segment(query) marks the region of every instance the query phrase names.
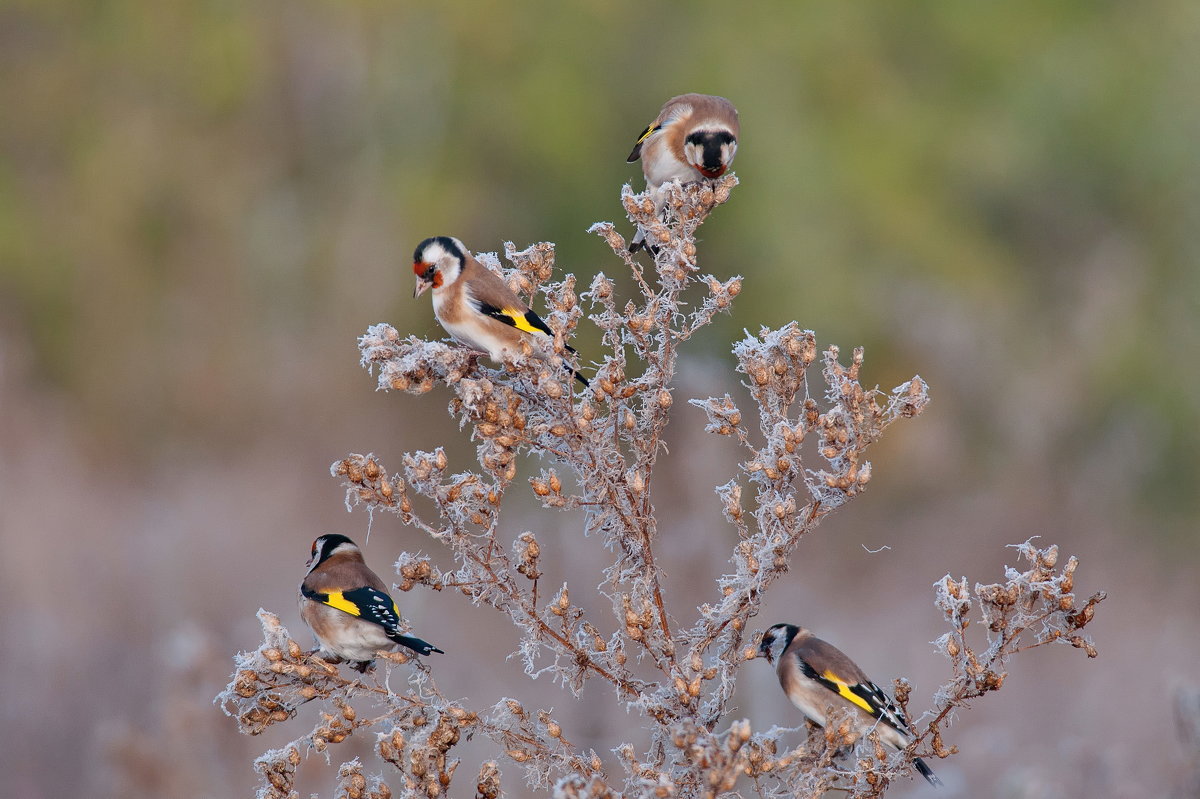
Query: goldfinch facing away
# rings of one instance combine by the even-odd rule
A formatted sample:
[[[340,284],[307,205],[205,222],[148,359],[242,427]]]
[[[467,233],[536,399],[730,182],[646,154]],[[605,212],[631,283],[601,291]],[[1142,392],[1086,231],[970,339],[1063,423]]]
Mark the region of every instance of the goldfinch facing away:
[[[347,660],[359,671],[365,671],[380,650],[389,650],[398,643],[422,655],[444,651],[420,639],[405,635],[400,630],[400,614],[384,583],[365,563],[360,549],[346,535],[330,534],[321,536],[313,542],[306,575],[300,587],[299,607],[301,616],[317,640],[319,656],[332,662]]]
[[[809,630],[789,624],[776,624],[764,632],[758,652],[776,667],[780,684],[790,700],[808,719],[821,726],[825,726],[827,709],[849,707],[854,709],[857,722],[856,736],[861,736],[875,729],[881,741],[901,750],[909,743],[910,731],[891,697],[869,679],[865,673],[843,653],[831,644],[813,635]],[[913,764],[930,784],[941,785],[941,781],[921,758],[915,758]]]
[[[506,352],[510,357],[523,353],[523,343],[528,343],[534,356],[547,360],[553,353],[554,332],[498,276],[478,262],[458,239],[445,236],[426,238],[415,249],[413,268],[416,278],[414,298],[432,288],[434,315],[453,339],[469,347],[485,352],[494,360],[503,361]],[[589,381],[568,365],[567,369],[586,387]],[[564,345],[568,352],[576,352],[570,345]]]
[[[721,97],[694,93],[673,97],[665,103],[658,115],[641,134],[627,160],[631,163],[641,159],[643,172],[657,211],[661,213],[666,198],[663,185],[671,181],[685,183],[720,177],[728,170],[736,154],[740,129],[737,110],[729,101]],[[631,252],[645,246],[644,232],[639,229],[630,248]]]

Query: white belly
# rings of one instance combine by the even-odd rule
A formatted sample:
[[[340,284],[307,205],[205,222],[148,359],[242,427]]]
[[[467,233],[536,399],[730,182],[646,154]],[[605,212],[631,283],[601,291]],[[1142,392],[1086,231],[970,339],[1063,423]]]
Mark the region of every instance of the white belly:
[[[647,185],[653,190],[657,190],[662,184],[675,180],[685,183],[701,180],[703,176],[700,172],[688,164],[678,160],[668,151],[663,147],[662,154],[650,161],[646,166]]]
[[[443,323],[443,326],[453,339],[466,346],[478,351],[485,352],[494,360],[498,362],[505,360],[503,356],[507,351],[510,358],[517,354],[501,337],[494,335],[484,326],[480,324],[459,324]]]

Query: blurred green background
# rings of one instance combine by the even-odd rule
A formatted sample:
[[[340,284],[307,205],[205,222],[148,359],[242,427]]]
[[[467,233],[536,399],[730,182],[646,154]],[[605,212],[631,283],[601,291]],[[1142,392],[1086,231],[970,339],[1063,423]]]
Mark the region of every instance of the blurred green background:
[[[1111,589],[1096,623],[1099,662],[1064,649],[1039,653],[1004,707],[961,718],[963,756],[940,767],[964,796],[1187,795],[1199,761],[1173,720],[1173,695],[1200,687],[1197,571],[1200,515],[1200,235],[1200,6],[1186,0],[900,4],[790,3],[509,3],[10,1],[0,5],[0,569],[1,770],[10,796],[245,796],[254,780],[248,761],[270,741],[240,739],[208,703],[230,670],[229,653],[256,645],[255,608],[275,609],[300,637],[293,596],[311,538],[334,529],[364,540],[369,520],[346,514],[327,464],[350,451],[375,451],[395,469],[402,451],[452,443],[458,469],[470,468],[471,448],[444,413],[445,391],[418,398],[378,394],[357,364],[355,340],[371,322],[390,321],[403,333],[440,337],[427,301],[411,300],[410,251],[426,235],[455,235],[477,252],[554,240],[560,269],[587,280],[622,268],[586,228],[599,219],[627,225],[617,199],[622,182],[643,185],[638,167],[623,162],[634,139],[667,97],[691,90],[725,95],[739,107],[743,132],[735,169],[743,184],[700,232],[703,269],[748,277],[735,311],[694,343],[681,372],[681,392],[701,397],[735,387],[729,344],[745,330],[797,320],[826,344],[867,346],[866,382],[890,388],[918,372],[931,384],[934,405],[879,446],[872,492],[837,515],[807,549],[767,612],[810,626],[861,658],[884,681],[907,672],[929,693],[947,669],[926,643],[942,631],[927,586],[947,571],[993,582],[1015,543],[1036,534],[1082,557],[1080,592]],[[703,422],[678,402],[673,463],[683,488],[659,500],[665,539],[683,559],[677,573],[721,571],[727,537],[710,486],[727,479],[738,453],[697,437]],[[391,519],[375,519],[368,558],[381,573],[401,549],[429,546]],[[402,606],[419,620],[460,630],[493,619],[413,595]],[[621,711],[579,736],[587,746],[614,746],[628,720]],[[529,530],[561,525],[564,552],[579,521],[514,509]],[[585,359],[600,343],[584,323],[578,344]],[[449,683],[472,668],[462,659],[443,667]],[[743,715],[778,702],[740,698]],[[764,666],[755,692],[775,690]]]

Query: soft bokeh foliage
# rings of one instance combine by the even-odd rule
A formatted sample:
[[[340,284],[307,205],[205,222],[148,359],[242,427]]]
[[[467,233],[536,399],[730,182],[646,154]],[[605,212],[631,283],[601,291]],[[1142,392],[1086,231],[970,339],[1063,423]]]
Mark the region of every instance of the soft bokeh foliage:
[[[926,588],[943,573],[982,573],[1007,543],[1040,533],[1087,560],[1092,580],[1113,590],[1095,634],[1104,654],[1075,693],[1057,652],[1012,692],[1009,705],[963,722],[997,757],[961,761],[964,780],[1021,794],[1167,793],[1195,753],[1180,744],[1171,697],[1200,683],[1196,606],[1200,407],[1192,355],[1200,346],[1200,192],[1197,7],[1187,0],[978,4],[693,3],[495,4],[41,2],[13,0],[0,8],[0,533],[3,537],[0,680],[22,685],[34,664],[48,687],[5,693],[0,761],[14,795],[231,795],[252,785],[248,749],[205,706],[226,675],[226,653],[257,641],[253,610],[293,597],[309,540],[326,531],[366,538],[361,516],[346,517],[326,464],[346,451],[380,449],[380,429],[396,436],[391,456],[455,439],[440,396],[420,397],[399,413],[358,370],[353,342],[368,324],[387,320],[405,335],[440,336],[427,303],[412,302],[406,261],[423,236],[454,234],[478,251],[555,240],[559,261],[585,285],[605,257],[588,224],[620,215],[612,191],[638,171],[623,162],[634,137],[667,96],[685,90],[730,96],[743,116],[739,195],[704,229],[704,269],[747,278],[736,313],[696,340],[680,372],[690,396],[718,395],[740,331],[797,320],[826,340],[866,345],[878,384],[892,387],[918,370],[934,389],[931,411],[879,447],[872,493],[807,546],[788,591],[762,623],[795,619],[856,652],[873,675],[908,674],[921,692],[935,682],[937,619]],[[678,479],[660,482],[658,504],[680,509],[669,528],[681,560],[669,581],[712,570],[726,533],[708,520],[728,454],[703,441],[699,410],[669,431]],[[785,711],[756,693],[738,699],[753,717],[787,724]],[[379,519],[373,533],[415,547],[403,526]],[[591,541],[574,563],[547,564],[582,580]],[[471,685],[470,663],[459,663],[447,684]],[[439,608],[409,601],[405,613],[431,619]],[[69,740],[79,755],[64,765],[56,751]],[[447,629],[470,629],[470,617],[449,616]]]
[[[554,240],[582,275],[600,254],[584,232],[619,181],[636,177],[621,157],[664,96],[692,87],[735,97],[747,129],[737,170],[752,187],[710,232],[712,259],[769,276],[743,301],[746,317],[775,323],[801,314],[812,328],[912,353],[974,321],[971,341],[1037,386],[1055,351],[1080,355],[1073,381],[1090,399],[1084,413],[1051,432],[1077,456],[1087,429],[1102,420],[1137,426],[1150,448],[1138,490],[1191,506],[1198,423],[1191,383],[1181,386],[1141,357],[1150,348],[1171,363],[1196,350],[1198,172],[1192,152],[1200,121],[1193,98],[1200,58],[1186,36],[1200,14],[1186,2],[965,5],[865,9],[837,4],[742,4],[731,26],[725,5],[709,2],[652,8],[621,1],[585,11],[549,2],[472,6],[365,3],[159,4],[136,2],[16,4],[5,10],[3,103],[4,170],[0,171],[0,279],[9,335],[33,347],[35,371],[72,392],[114,438],[148,440],[179,423],[225,428],[254,413],[223,414],[261,365],[241,344],[250,334],[302,335],[360,306],[381,280],[394,298],[377,310],[408,315],[392,269],[425,233],[449,231],[476,242]],[[972,419],[985,438],[1004,437],[1010,419]],[[805,289],[816,276],[822,289],[816,303]],[[79,341],[102,342],[80,360]]]

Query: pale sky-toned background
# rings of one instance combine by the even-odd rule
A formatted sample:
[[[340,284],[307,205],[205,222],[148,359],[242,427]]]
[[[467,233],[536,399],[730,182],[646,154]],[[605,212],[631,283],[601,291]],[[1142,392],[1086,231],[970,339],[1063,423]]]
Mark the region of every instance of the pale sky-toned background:
[[[258,644],[257,608],[273,610],[304,640],[294,596],[311,540],[325,531],[366,539],[368,516],[346,513],[330,461],[369,450],[396,469],[404,451],[447,444],[454,469],[470,469],[473,449],[445,414],[444,389],[419,398],[378,393],[358,364],[355,340],[371,322],[390,321],[403,333],[440,337],[427,300],[411,300],[410,251],[425,235],[455,235],[480,252],[549,239],[580,282],[621,269],[586,226],[622,217],[616,194],[641,174],[623,158],[665,98],[688,90],[722,94],[740,107],[743,135],[735,170],[743,183],[701,232],[704,269],[748,278],[734,311],[692,344],[681,367],[680,395],[716,395],[736,386],[729,346],[744,330],[796,320],[828,344],[867,346],[865,381],[889,388],[919,372],[935,400],[922,418],[897,425],[875,452],[873,485],[805,542],[757,622],[802,622],[848,651],[882,683],[907,674],[920,708],[949,668],[928,643],[944,631],[929,585],[946,573],[992,583],[1015,554],[1004,546],[1037,535],[1080,557],[1078,591],[1109,590],[1092,629],[1100,659],[1060,646],[1018,657],[1006,688],[962,714],[948,736],[963,754],[934,765],[954,796],[1189,796],[1200,769],[1173,718],[1176,691],[1200,691],[1200,502],[1200,257],[1199,9],[1186,0],[863,7],[828,3],[607,3],[584,11],[561,3],[454,4],[293,2],[165,4],[136,0],[87,4],[19,1],[0,7],[0,679],[0,772],[9,797],[227,797],[251,792],[253,755],[304,732],[302,718],[259,739],[242,738],[210,702],[231,671],[230,654]],[[503,662],[519,635],[453,597],[414,592],[400,598],[418,633],[451,653],[434,664],[442,689],[484,707],[509,694],[552,705],[574,742],[607,750],[638,725],[596,687],[578,702]],[[702,413],[678,401],[657,503],[677,618],[709,597],[734,533],[721,519],[712,487],[729,479],[737,454],[727,442],[702,438]],[[552,575],[583,588],[597,583],[603,548],[579,537],[579,518],[512,506],[506,530],[539,530]],[[749,663],[732,714],[762,726],[795,722],[764,663]],[[398,552],[431,547],[391,517],[375,517],[366,554],[385,579]],[[332,774],[317,758],[301,766],[301,791],[331,794]],[[465,786],[487,748],[471,743],[462,750]],[[599,339],[585,322],[577,343],[585,361]]]

